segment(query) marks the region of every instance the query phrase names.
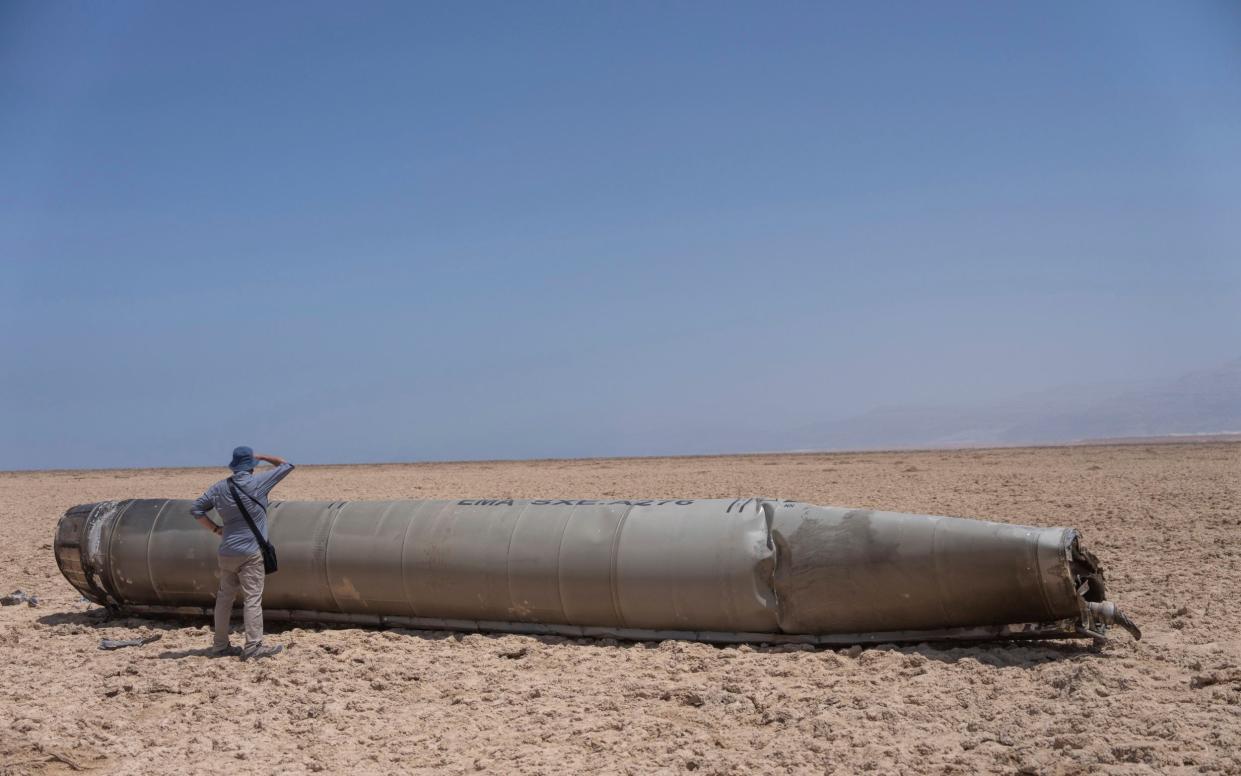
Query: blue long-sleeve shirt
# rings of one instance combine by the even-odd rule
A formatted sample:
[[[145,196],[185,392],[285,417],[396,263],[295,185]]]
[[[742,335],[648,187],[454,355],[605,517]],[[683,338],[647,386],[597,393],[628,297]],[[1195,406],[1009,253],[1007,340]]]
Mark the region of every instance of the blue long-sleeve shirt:
[[[190,514],[204,517],[213,507],[220,516],[224,526],[218,554],[228,556],[247,556],[259,552],[259,544],[246,522],[235,502],[227,479],[212,484],[194,503]],[[243,493],[242,497],[256,526],[266,540],[267,536],[267,519],[268,493],[295,467],[288,462],[256,474],[241,472],[233,475],[232,479]],[[252,502],[247,496],[254,497]]]

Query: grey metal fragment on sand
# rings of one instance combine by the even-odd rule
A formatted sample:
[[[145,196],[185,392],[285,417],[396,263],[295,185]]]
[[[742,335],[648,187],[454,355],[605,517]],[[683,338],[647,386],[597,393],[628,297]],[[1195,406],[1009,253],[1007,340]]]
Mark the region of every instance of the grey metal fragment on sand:
[[[154,634],[138,638],[117,640],[104,638],[100,641],[99,650],[113,650],[128,647],[142,646],[160,640],[161,636],[158,634]]]
[[[8,595],[0,597],[0,605],[7,606],[17,605],[24,603],[31,607],[36,607],[40,604],[37,596],[33,594],[29,594],[19,589]]]

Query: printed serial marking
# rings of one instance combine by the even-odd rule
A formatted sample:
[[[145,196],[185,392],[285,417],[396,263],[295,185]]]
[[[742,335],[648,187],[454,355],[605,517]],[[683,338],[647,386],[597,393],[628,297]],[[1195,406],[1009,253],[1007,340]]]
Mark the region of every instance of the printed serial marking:
[[[528,503],[538,506],[573,506],[614,505],[639,506],[690,505],[695,503],[695,499],[639,500],[615,500],[611,501],[587,499],[574,500],[564,499],[548,499],[544,500],[534,500]],[[513,506],[516,501],[512,499],[468,499],[458,501],[457,505],[468,506]]]

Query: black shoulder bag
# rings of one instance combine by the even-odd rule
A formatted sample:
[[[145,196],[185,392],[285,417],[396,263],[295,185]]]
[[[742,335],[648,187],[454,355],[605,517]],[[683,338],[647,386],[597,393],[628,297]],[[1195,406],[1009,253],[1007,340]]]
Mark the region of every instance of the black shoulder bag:
[[[255,504],[261,506],[257,499],[242,491],[230,476],[228,483],[233,496],[238,507],[260,546],[266,574],[274,574],[278,569],[277,557],[275,547],[263,537],[241,498],[242,492]]]

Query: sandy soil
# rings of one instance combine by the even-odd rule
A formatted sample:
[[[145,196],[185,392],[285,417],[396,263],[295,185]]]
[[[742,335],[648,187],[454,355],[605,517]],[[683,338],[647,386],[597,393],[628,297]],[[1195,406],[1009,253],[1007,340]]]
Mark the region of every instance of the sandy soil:
[[[41,605],[0,607],[0,773],[106,772],[119,773],[425,772],[794,773],[854,772],[1047,773],[1241,773],[1241,444],[1200,444],[844,454],[299,468],[276,492],[283,499],[376,499],[450,497],[729,497],[760,494],[828,504],[980,517],[1028,524],[1077,526],[1108,568],[1109,587],[1147,633],[1138,644],[1121,632],[1101,649],[1075,643],[826,650],[710,646],[694,643],[622,643],[405,631],[288,627],[274,633],[290,650],[274,660],[246,663],[197,655],[210,639],[205,622],[101,621],[59,575],[51,551],[54,524],[70,504],[133,497],[193,497],[222,473],[218,470],[0,473],[0,594],[19,588],[39,594]],[[111,653],[96,650],[100,637],[121,638],[160,633],[157,643]]]

